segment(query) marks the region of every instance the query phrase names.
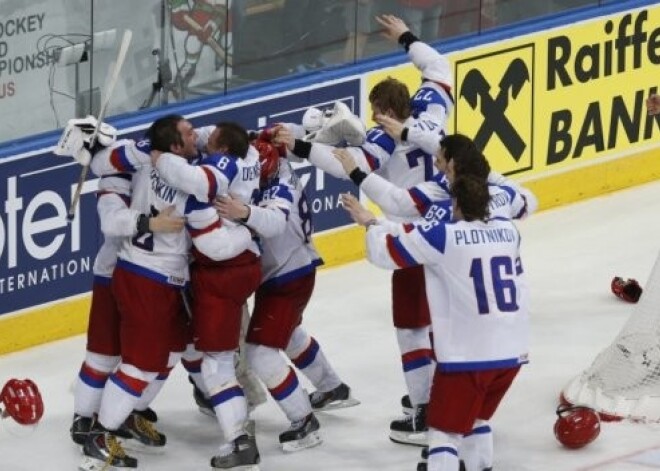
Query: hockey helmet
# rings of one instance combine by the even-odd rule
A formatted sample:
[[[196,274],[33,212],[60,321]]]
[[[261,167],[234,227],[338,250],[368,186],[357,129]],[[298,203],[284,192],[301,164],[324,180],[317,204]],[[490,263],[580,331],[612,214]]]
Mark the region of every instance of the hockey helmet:
[[[567,448],[576,449],[584,447],[596,439],[600,432],[600,420],[598,414],[592,409],[588,407],[576,405],[560,404],[556,412],[558,417],[554,425],[554,432],[558,441]]]
[[[314,132],[320,130],[323,125],[327,119],[326,113],[320,109],[315,107],[310,107],[304,112],[302,119],[302,125],[306,133]]]
[[[35,383],[28,379],[21,380],[15,379],[10,379],[4,386],[0,394],[0,400],[4,405],[4,411],[3,416],[9,415],[18,423],[22,425],[32,425],[37,423],[43,415],[44,407],[42,397]]]

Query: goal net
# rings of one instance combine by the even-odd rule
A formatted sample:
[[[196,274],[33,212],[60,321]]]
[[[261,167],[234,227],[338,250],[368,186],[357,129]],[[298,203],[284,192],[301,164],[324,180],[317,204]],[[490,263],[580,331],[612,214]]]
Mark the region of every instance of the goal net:
[[[660,423],[660,255],[659,255],[639,301],[635,306],[629,319],[611,345],[599,354],[589,368],[570,382],[561,393],[569,403],[588,406],[598,411],[604,420],[626,420],[649,423]]]

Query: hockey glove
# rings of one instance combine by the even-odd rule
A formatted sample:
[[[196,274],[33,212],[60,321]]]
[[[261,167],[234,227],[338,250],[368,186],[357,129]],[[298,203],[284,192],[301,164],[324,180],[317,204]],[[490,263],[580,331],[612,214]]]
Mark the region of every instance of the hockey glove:
[[[323,122],[322,126],[318,131],[308,134],[304,139],[305,141],[325,144],[335,146],[345,142],[350,146],[360,146],[366,141],[366,129],[360,118],[353,114],[350,110],[343,102],[336,101],[331,116]]]
[[[93,146],[91,140],[98,122],[94,116],[87,116],[86,118],[69,120],[53,152],[57,156],[71,156],[83,166],[89,165],[92,155],[103,147],[107,147],[113,144],[116,140],[117,130],[113,127],[105,123],[100,123],[99,129]]]
[[[611,289],[614,294],[625,301],[633,303],[637,303],[643,291],[638,282],[634,279],[623,280],[621,277],[614,277],[611,283]]]

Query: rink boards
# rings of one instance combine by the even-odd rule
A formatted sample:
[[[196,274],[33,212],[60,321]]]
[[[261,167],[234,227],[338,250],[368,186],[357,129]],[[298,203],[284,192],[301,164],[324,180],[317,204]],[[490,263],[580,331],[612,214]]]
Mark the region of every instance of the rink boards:
[[[644,99],[658,87],[656,70],[660,57],[660,8],[640,1],[641,8],[585,19],[569,27],[559,26],[570,21],[541,22],[531,31],[513,29],[497,32],[480,44],[454,41],[443,46],[454,66],[456,104],[450,125],[452,131],[472,136],[484,150],[493,168],[528,186],[538,195],[541,210],[657,179],[659,171],[660,118],[646,117]],[[95,210],[96,179],[86,181],[78,214],[70,225],[64,218],[80,169],[67,160],[53,156],[48,149],[58,139],[55,134],[48,144],[0,159],[5,204],[0,216],[0,354],[83,332],[86,327],[94,256],[101,241]],[[254,130],[278,121],[298,122],[307,106],[329,107],[336,100],[341,100],[369,123],[368,89],[388,74],[404,80],[413,91],[419,83],[419,73],[399,54],[368,64],[260,89],[249,93],[180,106],[171,111],[187,115],[197,126],[233,119]],[[357,191],[351,183],[339,180],[304,164],[295,167],[305,184],[317,231],[314,239],[328,267],[364,257],[363,230],[352,225],[338,202],[339,193]],[[124,137],[139,138],[157,114],[152,111],[114,122]]]

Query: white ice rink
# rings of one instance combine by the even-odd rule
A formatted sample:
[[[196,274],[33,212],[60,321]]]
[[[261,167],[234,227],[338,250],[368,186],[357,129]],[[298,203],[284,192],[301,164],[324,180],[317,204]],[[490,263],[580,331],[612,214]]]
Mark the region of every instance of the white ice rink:
[[[634,308],[610,294],[610,281],[613,276],[634,277],[644,284],[660,248],[660,181],[556,210],[543,212],[520,224],[523,240],[523,260],[532,288],[533,332],[530,364],[524,367],[492,422],[495,440],[495,471],[618,471],[660,469],[660,428],[628,424],[604,424],[598,441],[581,450],[571,451],[562,448],[555,440],[552,429],[558,393],[565,383],[590,363],[598,352],[611,342]],[[279,449],[276,436],[288,426],[283,415],[272,401],[256,410],[257,436],[264,471],[352,471],[367,470],[402,471],[415,469],[420,449],[393,444],[388,439],[389,421],[400,414],[399,400],[405,389],[390,313],[389,272],[359,262],[319,272],[315,294],[306,314],[305,326],[319,341],[331,362],[362,404],[354,408],[319,414],[324,442],[320,447],[285,456]],[[75,470],[81,457],[68,434],[72,411],[70,387],[84,356],[84,336],[78,337],[0,357],[0,385],[11,377],[35,379],[44,397],[46,411],[40,426],[29,436],[13,436],[6,427],[0,427],[0,471]],[[153,405],[160,417],[159,428],[169,437],[163,455],[138,455],[141,470],[176,471],[206,470],[216,446],[216,423],[196,410],[183,368],[177,367]]]

